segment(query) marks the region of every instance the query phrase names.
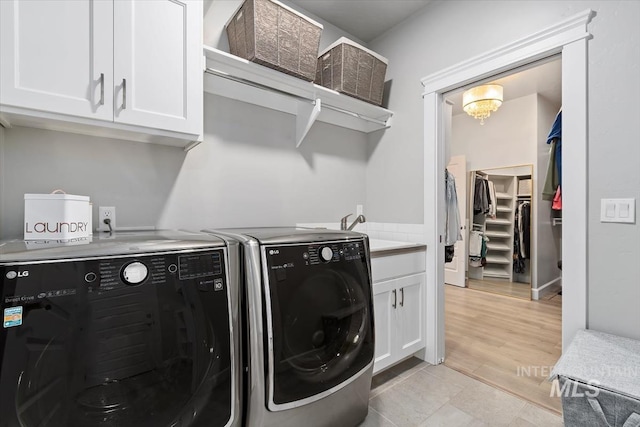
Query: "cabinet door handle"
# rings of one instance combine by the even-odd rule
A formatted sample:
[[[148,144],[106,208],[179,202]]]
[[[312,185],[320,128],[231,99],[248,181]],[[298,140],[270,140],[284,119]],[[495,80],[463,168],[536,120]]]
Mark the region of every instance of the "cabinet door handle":
[[[104,105],[104,73],[101,73],[100,76],[100,99],[99,103],[100,105]]]
[[[122,108],[123,110],[127,108],[127,104],[126,83],[126,79],[123,79],[122,84],[123,97]]]
[[[393,293],[394,301],[392,305],[393,308],[395,309],[397,305],[397,292],[395,289],[391,292]]]
[[[400,306],[403,307],[404,301],[404,288],[402,288],[400,289],[401,295]]]

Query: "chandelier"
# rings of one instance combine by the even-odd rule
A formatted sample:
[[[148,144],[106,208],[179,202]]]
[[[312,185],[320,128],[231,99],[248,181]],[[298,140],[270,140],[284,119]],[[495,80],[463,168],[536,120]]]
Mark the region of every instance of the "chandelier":
[[[491,112],[495,112],[501,106],[503,99],[503,86],[493,84],[491,85],[484,85],[471,88],[463,93],[463,108],[466,113],[476,119],[480,119],[480,124],[484,125],[484,120],[490,116]]]

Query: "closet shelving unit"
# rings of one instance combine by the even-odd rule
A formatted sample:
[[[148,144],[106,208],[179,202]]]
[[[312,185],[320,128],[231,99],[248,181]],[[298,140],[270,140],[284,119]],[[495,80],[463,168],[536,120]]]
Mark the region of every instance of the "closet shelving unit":
[[[338,92],[249,61],[211,47],[204,46],[205,61],[204,80],[204,88],[206,92],[245,102],[294,115],[296,119],[296,147],[300,146],[313,124],[317,121],[324,122],[365,133],[369,133],[390,127],[393,113],[389,110],[343,94]]]
[[[483,269],[482,277],[498,278],[513,281],[513,249],[514,227],[514,218],[516,198],[516,176],[494,175],[489,174],[485,177],[495,185],[497,204],[496,218],[486,217],[485,222],[485,234],[488,239],[487,245],[486,264]]]
[[[497,205],[495,218],[486,217],[485,222],[485,235],[490,239],[487,243],[487,254],[486,258],[487,262],[482,273],[483,277],[492,277],[513,281],[513,226],[515,206],[515,190],[516,184],[514,176],[494,175],[487,175],[487,179],[492,182],[496,190],[496,198]]]

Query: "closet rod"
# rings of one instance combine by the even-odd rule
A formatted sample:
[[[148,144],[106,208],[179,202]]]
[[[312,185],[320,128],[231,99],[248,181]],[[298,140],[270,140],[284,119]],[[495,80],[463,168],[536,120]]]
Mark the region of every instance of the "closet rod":
[[[205,69],[205,73],[254,87],[260,89],[291,97],[301,101],[308,102],[315,105],[316,100],[305,97],[255,82],[239,77],[233,76],[227,73],[207,67]],[[338,112],[356,117],[369,122],[384,126],[387,126],[387,121],[377,119],[327,104],[323,104],[321,108],[326,108]]]

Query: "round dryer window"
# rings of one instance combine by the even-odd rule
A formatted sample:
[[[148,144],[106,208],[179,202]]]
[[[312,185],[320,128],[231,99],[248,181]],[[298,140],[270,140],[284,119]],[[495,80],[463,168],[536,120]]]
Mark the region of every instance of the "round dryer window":
[[[361,286],[349,274],[328,270],[309,277],[293,290],[289,303],[289,308],[284,314],[282,331],[283,335],[283,346],[282,351],[284,358],[292,367],[295,374],[302,380],[312,382],[323,382],[338,376],[348,369],[353,358],[361,348],[368,324],[368,309]]]

